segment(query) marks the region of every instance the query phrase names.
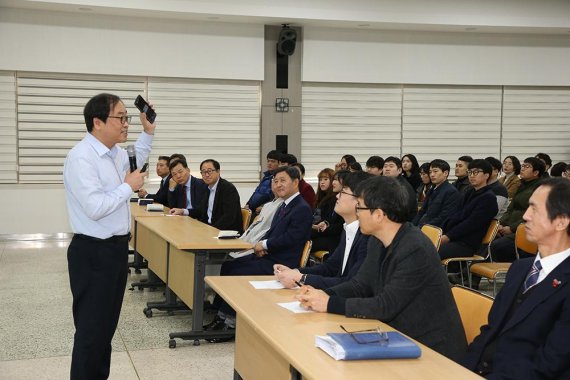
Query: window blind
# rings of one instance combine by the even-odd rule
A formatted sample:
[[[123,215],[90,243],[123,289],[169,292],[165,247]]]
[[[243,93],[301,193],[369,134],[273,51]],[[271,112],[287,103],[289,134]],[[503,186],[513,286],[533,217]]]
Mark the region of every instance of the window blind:
[[[17,161],[17,143],[16,104],[15,77],[14,73],[8,72],[0,72],[0,183],[17,183],[17,176],[18,172]]]

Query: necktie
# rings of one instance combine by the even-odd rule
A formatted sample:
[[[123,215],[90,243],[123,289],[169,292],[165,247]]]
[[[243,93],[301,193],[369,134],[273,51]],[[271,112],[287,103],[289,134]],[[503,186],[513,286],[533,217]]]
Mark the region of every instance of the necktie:
[[[542,269],[542,264],[541,266],[540,260],[537,260],[533,265],[526,278],[524,283],[523,294],[525,293],[531,288],[537,284],[537,281],[539,277],[540,270]]]
[[[286,205],[285,203],[282,203],[279,208],[277,214],[280,217],[284,215],[285,211],[284,212]]]
[[[187,186],[182,186],[182,191],[180,195],[181,208],[188,208],[187,190]]]

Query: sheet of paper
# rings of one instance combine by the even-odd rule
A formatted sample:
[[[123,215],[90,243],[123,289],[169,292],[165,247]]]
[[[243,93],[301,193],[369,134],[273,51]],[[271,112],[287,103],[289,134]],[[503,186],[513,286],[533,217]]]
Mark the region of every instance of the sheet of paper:
[[[271,280],[267,281],[249,281],[252,286],[256,289],[284,289],[285,287],[282,283],[277,280]]]
[[[299,301],[292,301],[294,302],[278,303],[276,304],[294,313],[311,313],[315,311],[305,309],[301,306]]]
[[[248,255],[253,254],[254,250],[253,249],[249,249],[249,250],[237,252],[233,252],[229,253],[229,256],[235,259],[241,257],[247,256]]]

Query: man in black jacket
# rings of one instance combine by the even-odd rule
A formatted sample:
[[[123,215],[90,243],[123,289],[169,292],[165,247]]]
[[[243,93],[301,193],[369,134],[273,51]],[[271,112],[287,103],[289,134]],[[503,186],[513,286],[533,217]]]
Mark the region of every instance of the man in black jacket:
[[[416,192],[410,184],[402,175],[402,163],[400,159],[394,156],[390,156],[385,159],[383,169],[383,176],[389,177],[393,177],[401,183],[403,188],[408,194],[408,201],[407,208],[408,212],[406,220],[411,222],[415,217],[417,213],[417,207]]]
[[[213,226],[221,230],[234,230],[239,232],[243,232],[243,225],[239,194],[234,185],[228,181],[220,177],[220,165],[218,161],[211,159],[206,159],[200,165],[200,170],[204,182],[207,186],[206,192],[199,203],[198,207],[191,209],[172,209],[170,214],[179,215],[187,215]]]
[[[385,323],[453,360],[457,360],[464,354],[467,344],[460,317],[445,274],[442,270],[434,245],[422,232],[410,223],[406,223],[407,194],[397,180],[384,177],[375,177],[362,182],[357,188],[358,204],[356,208],[362,233],[372,235],[369,241],[368,254],[358,273],[350,280],[324,291],[304,285],[297,296],[303,307],[319,312],[326,312],[345,315],[351,317],[377,319]]]
[[[362,172],[350,173],[344,177],[342,190],[336,195],[337,199],[334,211],[343,217],[345,222],[339,246],[323,264],[297,269],[293,269],[281,264],[273,265],[275,277],[286,287],[291,288],[296,287],[295,281],[312,286],[318,289],[325,289],[348,280],[357,273],[366,256],[368,240],[368,236],[363,235],[360,231],[355,207],[357,202],[353,191],[359,183],[372,175]]]
[[[149,194],[144,188],[139,190],[138,195],[140,198],[151,199],[155,202],[168,206],[168,197],[170,174],[169,166],[170,156],[159,156],[156,166],[156,172],[159,177],[161,177],[161,180],[159,188],[156,194]]]

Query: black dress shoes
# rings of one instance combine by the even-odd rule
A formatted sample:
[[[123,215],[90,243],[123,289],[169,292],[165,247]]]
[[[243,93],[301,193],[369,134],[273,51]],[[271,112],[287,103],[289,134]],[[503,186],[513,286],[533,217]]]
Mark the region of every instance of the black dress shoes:
[[[208,324],[203,326],[203,330],[207,331],[220,330],[225,326],[225,320],[216,315],[212,322]]]
[[[211,338],[205,339],[210,343],[220,343],[232,341],[235,339],[235,328],[231,327],[227,326],[229,325],[223,324],[225,325],[214,331],[221,331],[234,332],[234,335],[228,336],[230,337]]]

